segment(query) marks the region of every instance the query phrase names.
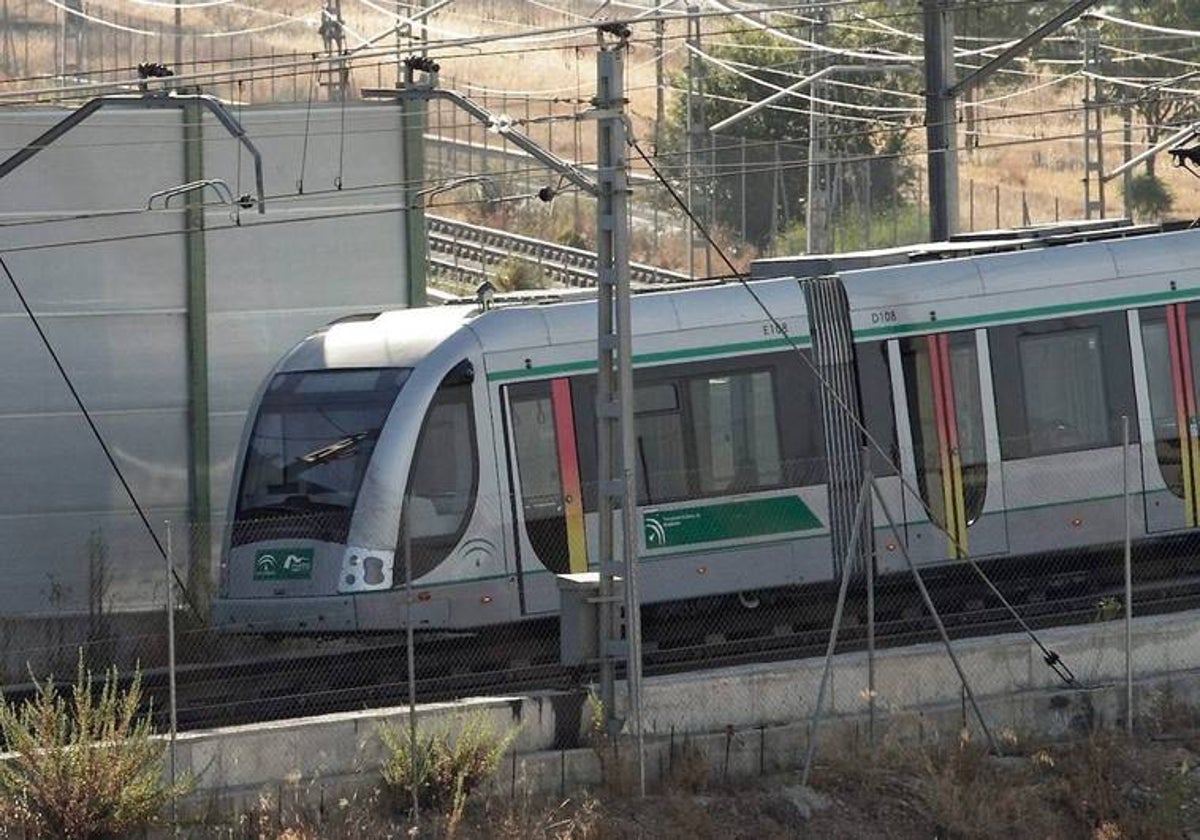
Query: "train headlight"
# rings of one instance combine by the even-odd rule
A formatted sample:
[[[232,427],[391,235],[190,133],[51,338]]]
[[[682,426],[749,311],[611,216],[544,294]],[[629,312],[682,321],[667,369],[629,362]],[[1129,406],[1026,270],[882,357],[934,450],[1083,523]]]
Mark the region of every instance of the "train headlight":
[[[394,552],[368,548],[348,546],[344,552],[337,590],[341,593],[366,592],[390,589],[393,581]]]

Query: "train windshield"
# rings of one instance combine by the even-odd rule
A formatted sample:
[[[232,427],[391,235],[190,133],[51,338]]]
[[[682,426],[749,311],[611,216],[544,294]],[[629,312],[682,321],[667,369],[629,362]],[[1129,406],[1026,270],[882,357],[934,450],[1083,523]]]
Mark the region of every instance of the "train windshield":
[[[345,513],[346,526],[381,428],[411,369],[344,369],[276,374],[264,394],[247,448],[245,468],[238,499],[237,516],[239,520]]]

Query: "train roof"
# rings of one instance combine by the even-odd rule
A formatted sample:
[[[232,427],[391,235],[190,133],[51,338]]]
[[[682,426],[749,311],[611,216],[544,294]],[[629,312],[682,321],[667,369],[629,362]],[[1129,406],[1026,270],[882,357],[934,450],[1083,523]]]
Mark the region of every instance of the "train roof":
[[[1153,224],[1135,224],[1125,218],[1047,223],[1010,229],[1002,229],[956,234],[946,241],[916,244],[827,255],[823,254],[773,257],[754,260],[751,266],[751,279],[782,277],[802,278],[858,270],[937,261],[1139,236],[1185,229],[1191,226],[1191,222],[1168,222]]]
[[[751,297],[737,281],[713,281],[638,289],[634,311],[634,334],[713,329],[737,323],[760,322],[767,318],[755,296],[775,317],[803,318],[803,299],[795,280],[837,273],[844,279],[852,309],[983,296],[1152,274],[1184,279],[1183,285],[1195,286],[1200,257],[1200,229],[1193,236],[1179,237],[1186,224],[1132,225],[1126,220],[1101,220],[963,235],[947,242],[845,254],[755,261]],[[574,344],[596,332],[595,289],[561,289],[497,295],[490,309],[462,297],[440,306],[366,314],[335,322],[302,341],[280,364],[280,370],[373,366],[411,366],[466,327],[485,353],[529,347]],[[1167,248],[1163,235],[1173,240]]]

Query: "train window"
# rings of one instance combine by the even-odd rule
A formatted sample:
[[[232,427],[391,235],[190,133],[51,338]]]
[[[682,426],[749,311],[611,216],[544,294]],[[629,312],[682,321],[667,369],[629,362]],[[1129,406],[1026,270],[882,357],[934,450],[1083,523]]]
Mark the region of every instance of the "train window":
[[[413,577],[423,575],[438,565],[457,544],[467,525],[475,503],[478,480],[478,460],[470,383],[448,378],[436,392],[419,435],[406,498]]]
[[[736,493],[777,486],[783,481],[771,374],[767,370],[718,376],[695,377],[688,382],[697,452],[696,473],[700,495]]]
[[[857,375],[860,389],[860,414],[867,431],[879,448],[871,446],[871,461],[872,473],[877,477],[895,475],[899,457],[896,445],[896,432],[891,393],[891,381],[887,358],[886,341],[860,343],[855,346]]]
[[[777,382],[777,414],[779,419],[781,448],[785,473],[784,484],[788,486],[811,486],[825,483],[828,474],[821,403],[821,385],[813,368],[811,351],[789,352],[780,356],[775,371]]]
[[[687,479],[687,459],[684,447],[684,418],[679,403],[676,382],[658,383],[635,384],[634,416],[638,495],[639,504],[653,504],[685,498],[689,495]]]
[[[1106,445],[1109,437],[1099,329],[1089,328],[1044,335],[1023,336],[1018,344],[1025,401],[1026,424],[1031,455],[1051,454]]]
[[[1106,313],[990,328],[989,335],[1003,458],[1016,459],[1120,445],[1121,415],[1135,416],[1131,361],[1125,312]]]
[[[1156,454],[1165,484],[1173,494],[1181,498],[1186,498],[1185,482],[1193,479],[1185,474],[1181,444],[1189,436],[1188,419],[1194,412],[1196,386],[1200,379],[1200,354],[1194,349],[1200,345],[1200,312],[1189,311],[1189,306],[1200,309],[1194,304],[1180,303],[1140,311],[1145,369],[1149,394]],[[1186,332],[1179,328],[1184,322],[1187,326]]]
[[[973,523],[982,513],[986,495],[987,461],[984,437],[982,400],[974,331],[902,339],[900,345],[919,489],[933,521],[942,528],[959,527]]]
[[[410,369],[351,369],[279,373],[272,379],[263,396],[247,446],[244,470],[238,494],[234,545],[262,537],[262,529],[247,523],[251,520],[270,520],[272,528],[299,529],[315,539],[345,540],[353,507],[381,429]]]
[[[823,426],[820,413],[819,388],[809,367],[792,352],[638,369],[635,374],[635,411],[637,478],[639,504],[656,504],[692,498],[783,487],[819,485],[826,480]],[[570,379],[585,511],[596,511],[596,459],[595,376],[581,376]]]

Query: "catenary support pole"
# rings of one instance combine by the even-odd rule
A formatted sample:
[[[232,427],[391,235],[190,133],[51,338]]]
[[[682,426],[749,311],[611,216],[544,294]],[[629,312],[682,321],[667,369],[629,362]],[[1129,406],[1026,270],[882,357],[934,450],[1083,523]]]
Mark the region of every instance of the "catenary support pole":
[[[189,495],[192,521],[195,532],[189,546],[187,580],[194,599],[205,606],[211,593],[210,580],[212,556],[211,543],[211,450],[209,416],[210,391],[208,357],[207,255],[203,193],[199,189],[185,193],[183,218],[187,313],[186,326],[188,386]],[[184,168],[183,184],[199,183],[204,177],[203,107],[197,101],[188,101],[181,108]]]
[[[597,400],[599,491],[599,619],[601,671],[601,698],[605,706],[608,732],[615,736],[622,726],[615,707],[615,664],[620,657],[627,660],[628,703],[635,729],[640,724],[640,663],[638,639],[637,559],[640,531],[636,519],[635,454],[633,420],[632,311],[629,275],[628,197],[624,78],[624,60],[629,30],[617,31],[618,43],[606,47],[602,29],[597,71],[596,115],[597,121],[597,243],[598,355]],[[624,601],[626,632],[622,640],[618,606]],[[621,550],[617,552],[616,513],[620,510]],[[624,578],[624,598],[619,597],[616,582],[618,575]]]
[[[924,40],[927,156],[930,210],[930,241],[943,241],[958,230],[958,184],[955,109],[956,98],[949,92],[954,80],[952,0],[924,0]]]
[[[404,188],[403,234],[404,238],[404,277],[407,307],[418,307],[426,305],[427,238],[424,204],[419,194],[425,185],[425,148],[424,137],[427,123],[428,101],[413,97],[400,99],[402,173]],[[404,69],[406,74],[405,83],[410,86],[416,85],[412,66]]]
[[[686,119],[685,133],[686,137],[685,164],[688,265],[688,275],[694,280],[696,276],[695,253],[696,226],[694,216],[695,202],[695,155],[698,136],[703,130],[703,116],[696,113],[702,106],[704,94],[701,78],[703,68],[695,57],[700,48],[700,31],[699,6],[689,5],[687,9],[687,42],[693,49],[688,50],[688,61],[685,115]]]

